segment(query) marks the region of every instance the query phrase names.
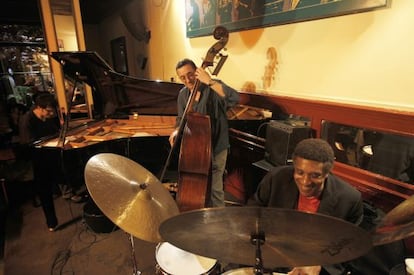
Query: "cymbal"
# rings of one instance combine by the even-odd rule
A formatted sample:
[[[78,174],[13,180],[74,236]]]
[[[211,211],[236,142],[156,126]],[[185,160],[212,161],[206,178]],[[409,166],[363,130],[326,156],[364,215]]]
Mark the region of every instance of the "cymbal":
[[[372,247],[370,234],[355,225],[333,217],[319,214],[311,214],[289,209],[254,207],[224,207],[222,208],[208,208],[181,213],[162,222],[159,228],[161,236],[167,241],[177,247],[195,254],[227,262],[254,266],[257,247],[251,242],[255,235],[264,236],[264,241],[259,250],[262,256],[263,267],[268,268],[331,264],[347,261],[365,254]]]
[[[411,197],[404,201],[398,205],[385,215],[379,224],[374,231],[373,236],[373,245],[380,245],[394,242],[405,238],[414,235],[414,196]]]
[[[85,168],[85,179],[87,188],[93,200],[105,215],[113,222],[123,230],[140,239],[151,242],[160,242],[162,239],[158,232],[158,228],[161,222],[179,213],[179,211],[176,203],[168,191],[153,174],[137,163],[125,157],[119,155],[108,153],[103,153],[96,155],[89,159]]]

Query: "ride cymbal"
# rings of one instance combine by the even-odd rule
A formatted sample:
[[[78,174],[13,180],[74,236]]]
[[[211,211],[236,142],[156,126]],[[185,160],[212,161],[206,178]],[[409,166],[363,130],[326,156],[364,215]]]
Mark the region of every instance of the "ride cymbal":
[[[162,222],[159,228],[161,237],[175,246],[199,255],[216,259],[226,262],[255,266],[257,246],[253,244],[252,239],[263,239],[259,250],[262,256],[263,267],[268,268],[332,264],[347,261],[358,257],[364,254],[372,247],[371,238],[368,232],[352,224],[333,217],[317,214],[310,214],[289,209],[254,207],[228,207],[220,208],[203,209],[185,212]]]
[[[414,235],[414,195],[398,205],[385,215],[379,224],[374,231],[373,236],[373,245],[381,245],[391,243],[405,238]]]
[[[104,153],[93,156],[87,163],[85,169],[85,179],[87,188],[92,198],[97,205],[108,218],[123,230],[140,239],[151,242],[158,242],[162,241],[158,229],[161,222],[179,213],[177,205],[171,195],[154,175],[137,163],[125,157],[109,153]]]

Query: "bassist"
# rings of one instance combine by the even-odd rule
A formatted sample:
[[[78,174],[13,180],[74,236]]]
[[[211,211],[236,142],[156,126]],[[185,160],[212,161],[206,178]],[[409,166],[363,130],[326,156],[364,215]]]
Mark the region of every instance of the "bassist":
[[[239,96],[238,92],[221,81],[217,79],[212,79],[210,75],[202,68],[198,68],[192,60],[188,59],[183,59],[176,64],[176,73],[185,86],[179,93],[177,104],[178,111],[177,124],[181,121],[189,97],[192,92],[196,92],[191,111],[210,116],[211,128],[212,164],[211,191],[211,196],[209,206],[214,207],[220,207],[224,206],[223,176],[225,168],[229,146],[228,122],[226,113],[228,108],[236,105],[239,101]],[[177,130],[170,135],[170,143],[173,144],[177,134]],[[197,90],[193,91],[196,81],[201,82]]]

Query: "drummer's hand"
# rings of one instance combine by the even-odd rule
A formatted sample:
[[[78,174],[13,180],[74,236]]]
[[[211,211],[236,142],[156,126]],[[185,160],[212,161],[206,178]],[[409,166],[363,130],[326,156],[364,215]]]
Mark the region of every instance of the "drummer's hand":
[[[321,270],[321,266],[307,266],[305,267],[297,267],[293,268],[289,273],[288,271],[288,275],[319,275]]]
[[[177,128],[176,130],[175,130],[170,134],[169,138],[169,142],[171,146],[173,146],[176,136],[178,132]]]

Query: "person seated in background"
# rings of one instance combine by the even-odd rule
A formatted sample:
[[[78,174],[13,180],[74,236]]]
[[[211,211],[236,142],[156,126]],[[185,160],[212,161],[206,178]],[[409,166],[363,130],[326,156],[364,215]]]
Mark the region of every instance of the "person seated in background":
[[[9,124],[13,132],[13,136],[17,139],[19,135],[19,121],[22,116],[27,112],[27,108],[25,105],[17,103],[14,97],[10,97],[7,102],[8,110],[8,114]]]
[[[373,143],[371,148],[372,154],[368,162],[367,170],[407,183],[414,184],[414,139],[410,137],[393,134],[380,133],[376,133],[377,142]]]
[[[292,155],[293,165],[279,166],[274,168],[267,173],[259,184],[254,196],[256,204],[261,206],[294,209],[312,213],[320,213],[339,218],[357,225],[361,223],[363,218],[363,203],[361,193],[347,183],[332,174],[331,173],[335,159],[333,150],[327,142],[321,139],[311,138],[303,140],[297,144]],[[339,267],[332,267],[311,266],[309,267],[295,267],[287,274],[324,274],[332,272],[328,269],[336,269]]]

